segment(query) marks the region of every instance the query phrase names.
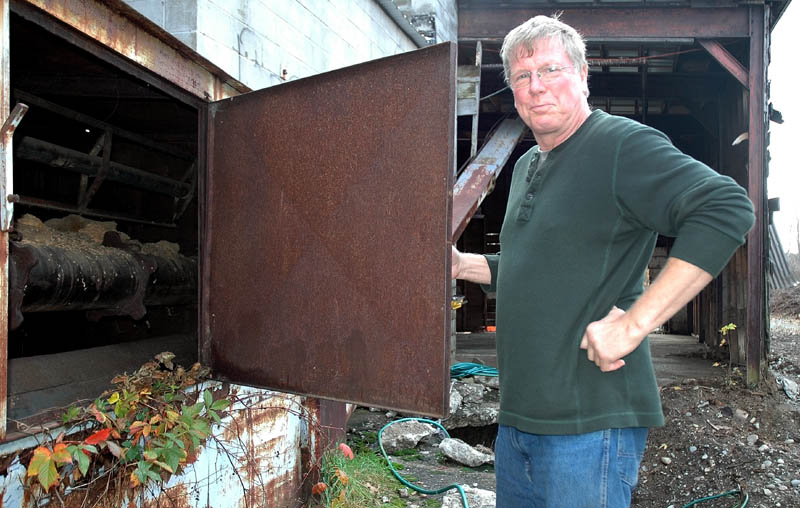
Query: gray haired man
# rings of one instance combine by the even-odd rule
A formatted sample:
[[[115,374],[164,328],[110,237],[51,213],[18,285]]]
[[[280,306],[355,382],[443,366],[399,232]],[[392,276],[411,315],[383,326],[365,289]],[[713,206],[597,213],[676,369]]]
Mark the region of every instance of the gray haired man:
[[[537,144],[516,162],[500,240],[501,252],[496,255],[465,254],[453,249],[453,277],[478,282],[497,294],[497,347],[501,400],[496,452],[497,506],[501,508],[562,507],[629,507],[649,427],[664,423],[646,335],[685,305],[721,271],[754,222],[752,205],[740,185],[676,149],[664,134],[628,119],[589,109],[588,68],[582,36],[555,17],[536,16],[508,33],[500,52],[519,116],[534,133]],[[644,274],[659,234],[676,238],[667,263],[658,278],[644,291]]]

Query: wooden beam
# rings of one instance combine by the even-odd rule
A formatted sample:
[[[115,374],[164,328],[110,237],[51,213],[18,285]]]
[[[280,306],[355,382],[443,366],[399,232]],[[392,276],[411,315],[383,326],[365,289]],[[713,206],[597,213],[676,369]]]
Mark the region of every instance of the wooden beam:
[[[594,8],[571,8],[559,3],[558,10],[563,12],[561,20],[575,28],[589,40],[647,40],[701,38],[708,39],[749,37],[748,9],[735,7],[718,8],[663,7],[631,8],[614,7]],[[502,8],[486,6],[460,9],[458,19],[458,40],[502,40],[510,30],[536,15],[552,15],[556,6],[523,8]]]
[[[698,41],[712,57],[747,89],[749,88],[748,76],[748,72],[746,68],[718,42],[714,40],[701,40]]]
[[[752,5],[750,9],[750,68],[748,76],[749,90],[749,119],[748,192],[755,209],[756,222],[747,239],[748,286],[747,311],[747,382],[751,387],[757,385],[761,378],[762,346],[766,337],[765,318],[766,309],[764,260],[767,255],[765,235],[767,213],[765,191],[765,132],[767,110],[765,96],[766,62],[765,19],[768,14],[768,7]]]

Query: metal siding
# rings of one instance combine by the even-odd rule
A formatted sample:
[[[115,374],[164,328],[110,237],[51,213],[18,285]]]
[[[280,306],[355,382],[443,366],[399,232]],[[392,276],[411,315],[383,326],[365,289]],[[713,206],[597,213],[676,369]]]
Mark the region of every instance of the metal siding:
[[[437,416],[447,414],[448,355],[450,328],[450,233],[455,105],[455,45],[447,43],[299,80],[215,103],[210,106],[202,303],[202,359],[218,374],[232,382]]]
[[[119,505],[134,508],[153,508],[163,506],[187,508],[229,507],[254,508],[293,508],[301,505],[312,478],[311,469],[319,466],[322,454],[329,443],[327,423],[316,400],[241,386],[228,386],[208,382],[197,389],[213,389],[215,398],[226,398],[232,402],[221,422],[211,426],[212,436],[197,451],[179,473],[173,476],[163,486],[146,488],[131,499],[125,497],[130,493],[112,490],[105,495],[110,499],[124,498]],[[28,442],[21,440],[8,443],[4,452],[17,455],[0,479],[0,504],[5,508],[30,507],[30,495],[24,487],[26,468],[19,460],[19,450],[32,449],[42,437],[37,435]],[[83,506],[86,492],[79,490],[65,498],[66,506]],[[80,429],[59,427],[54,432],[65,431],[69,434]]]

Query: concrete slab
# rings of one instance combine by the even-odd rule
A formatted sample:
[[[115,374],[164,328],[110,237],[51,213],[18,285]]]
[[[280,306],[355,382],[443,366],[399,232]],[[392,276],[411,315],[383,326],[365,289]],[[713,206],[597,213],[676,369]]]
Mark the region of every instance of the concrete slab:
[[[696,337],[679,335],[657,334],[650,334],[651,353],[659,385],[665,385],[678,383],[687,378],[701,379],[713,376],[715,373],[712,360],[704,358],[705,346],[699,342]],[[456,339],[456,361],[480,363],[493,367],[497,366],[495,347],[495,333],[458,333]]]

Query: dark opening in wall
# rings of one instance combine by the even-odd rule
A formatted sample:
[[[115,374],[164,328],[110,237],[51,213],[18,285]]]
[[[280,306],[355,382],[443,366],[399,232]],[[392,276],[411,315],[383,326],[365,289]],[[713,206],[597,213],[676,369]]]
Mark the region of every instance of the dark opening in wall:
[[[9,284],[9,418],[19,419],[84,398],[93,398],[103,391],[116,373],[133,370],[159,352],[172,349],[181,365],[191,365],[197,358],[197,258],[199,249],[197,196],[199,112],[189,101],[183,102],[99,57],[107,48],[86,51],[32,21],[12,13],[10,29],[11,106],[22,102],[30,107],[14,136],[14,223],[10,237]]]

